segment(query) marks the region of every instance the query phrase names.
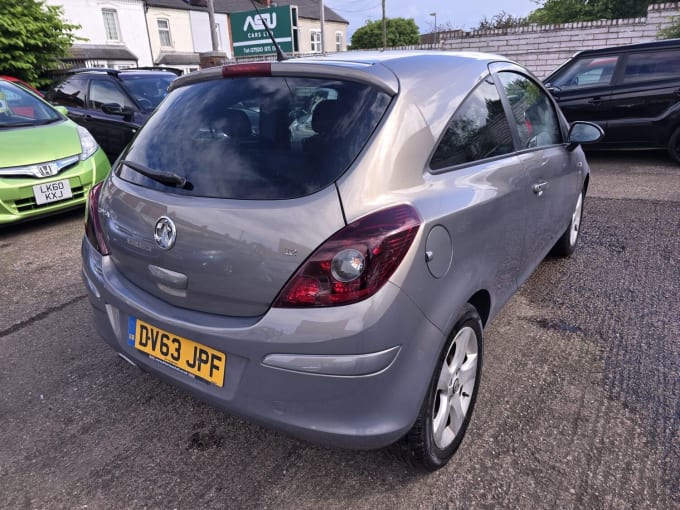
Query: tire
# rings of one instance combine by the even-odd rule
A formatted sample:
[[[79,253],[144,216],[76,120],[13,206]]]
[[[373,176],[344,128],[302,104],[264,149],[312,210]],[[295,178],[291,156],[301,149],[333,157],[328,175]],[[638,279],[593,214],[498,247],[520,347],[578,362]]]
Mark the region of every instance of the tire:
[[[445,466],[460,445],[469,424],[477,396],[480,380],[483,356],[482,341],[482,324],[476,309],[468,304],[453,330],[440,355],[426,396],[415,424],[403,439],[400,446],[402,455],[410,464],[423,467],[428,471],[434,471]]]
[[[672,134],[669,139],[668,146],[668,152],[670,156],[676,163],[680,163],[680,128],[679,126]]]
[[[585,192],[583,188],[579,195],[568,227],[554,246],[551,251],[551,255],[559,257],[568,257],[572,255],[577,245],[580,234],[580,230],[582,222],[583,207],[585,196]]]

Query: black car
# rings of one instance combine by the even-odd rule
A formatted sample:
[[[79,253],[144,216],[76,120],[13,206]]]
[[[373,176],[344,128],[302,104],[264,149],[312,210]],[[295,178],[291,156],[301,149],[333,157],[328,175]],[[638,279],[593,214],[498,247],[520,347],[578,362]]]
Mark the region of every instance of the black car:
[[[55,82],[48,92],[46,99],[53,104],[67,106],[69,118],[88,129],[108,156],[112,163],[127,145],[137,130],[146,120],[167,93],[168,86],[178,76],[174,71],[145,69],[119,70],[98,68],[74,69]]]
[[[568,120],[572,122],[579,120],[594,121],[605,130],[605,138],[594,148],[667,148],[670,154],[676,161],[680,163],[680,39],[581,51],[576,54],[543,81],[555,97]]]

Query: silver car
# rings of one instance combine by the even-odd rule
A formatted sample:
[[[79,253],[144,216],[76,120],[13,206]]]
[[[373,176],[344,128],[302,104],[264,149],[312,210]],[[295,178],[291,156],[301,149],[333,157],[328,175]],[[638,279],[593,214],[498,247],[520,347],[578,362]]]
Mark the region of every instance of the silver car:
[[[82,250],[83,273],[100,336],[126,360],[227,411],[314,442],[358,449],[378,448],[398,442],[405,458],[432,470],[443,467],[457,449],[468,426],[479,387],[483,356],[483,329],[549,252],[570,256],[577,243],[590,170],[579,144],[600,139],[603,131],[589,123],[568,124],[541,83],[519,65],[494,55],[436,52],[348,53],[334,57],[233,65],[205,70],[175,80],[169,94],[119,159],[104,183],[90,192]]]

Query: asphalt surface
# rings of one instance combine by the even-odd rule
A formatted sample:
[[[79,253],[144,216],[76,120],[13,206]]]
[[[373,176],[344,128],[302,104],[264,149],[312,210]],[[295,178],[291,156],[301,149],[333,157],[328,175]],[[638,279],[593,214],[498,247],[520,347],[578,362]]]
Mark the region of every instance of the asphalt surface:
[[[485,332],[485,365],[479,397],[470,429],[459,451],[447,467],[429,476],[400,463],[389,450],[359,452],[321,448],[262,428],[216,410],[121,361],[94,333],[89,305],[80,278],[81,211],[0,231],[0,356],[0,508],[340,508],[525,508],[652,509],[680,508],[680,169],[659,153],[591,154],[592,175],[580,245],[571,260],[546,260]]]

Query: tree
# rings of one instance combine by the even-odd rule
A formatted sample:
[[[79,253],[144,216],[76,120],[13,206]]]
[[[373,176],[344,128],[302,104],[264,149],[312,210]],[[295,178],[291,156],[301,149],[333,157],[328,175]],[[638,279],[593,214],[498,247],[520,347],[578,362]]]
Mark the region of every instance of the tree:
[[[671,39],[680,38],[680,17],[673,17],[671,25],[658,31],[657,35],[657,39]]]
[[[552,24],[609,19],[631,18],[645,16],[651,0],[534,0],[541,6],[529,14],[528,18],[529,22],[543,24]]]
[[[386,22],[387,46],[391,47],[418,44],[420,41],[419,34],[419,30],[413,18],[388,18]],[[368,21],[365,25],[354,32],[351,42],[352,49],[362,49],[379,48],[383,46],[382,37],[382,20],[378,21]]]
[[[473,28],[473,30],[486,30],[510,28],[527,24],[526,18],[516,17],[504,11],[501,11],[489,19],[486,16],[481,19],[477,27]]]
[[[43,78],[45,72],[56,67],[60,57],[64,57],[76,38],[73,32],[80,27],[62,20],[63,7],[46,5],[44,0],[1,0],[0,5],[0,74],[13,75],[37,86],[47,83],[49,80]]]

